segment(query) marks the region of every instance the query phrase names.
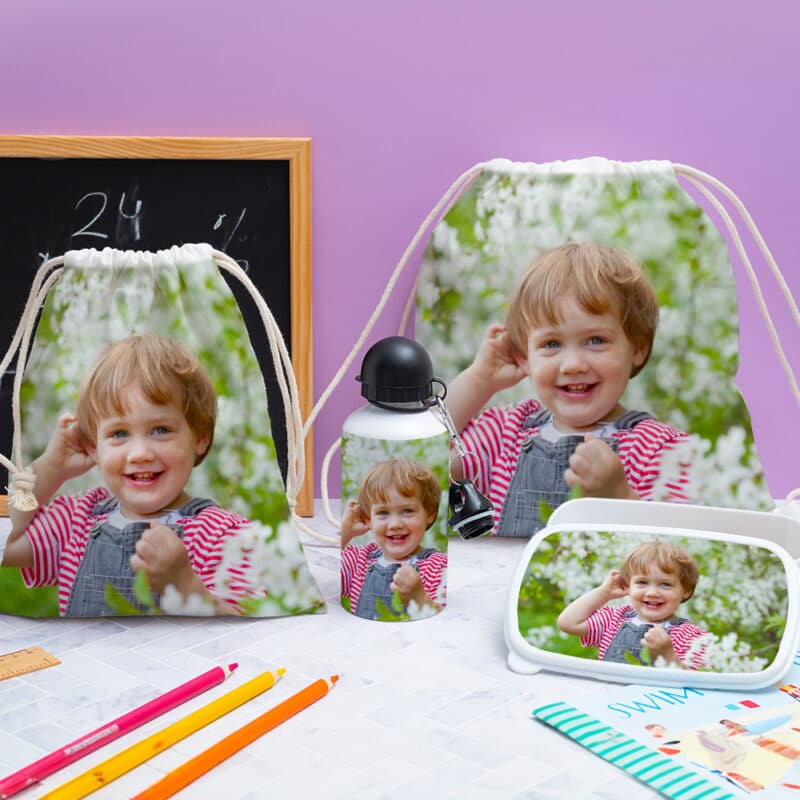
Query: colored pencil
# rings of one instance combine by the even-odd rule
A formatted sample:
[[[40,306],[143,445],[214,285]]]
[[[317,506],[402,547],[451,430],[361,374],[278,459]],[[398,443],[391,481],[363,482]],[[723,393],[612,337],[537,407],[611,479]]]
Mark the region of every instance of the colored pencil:
[[[286,670],[280,668],[277,673],[265,672],[164,729],[135,744],[41,797],[40,800],[74,800],[84,797],[102,787],[237,707],[271,688]]]
[[[170,797],[219,764],[254,741],[326,695],[338,680],[338,676],[334,675],[329,678],[319,679],[302,690],[223,739],[200,754],[169,773],[162,779],[131,799],[133,800],[163,800]]]
[[[221,683],[239,666],[234,663],[227,666],[218,666],[132,710],[0,780],[0,798],[8,798],[68,765],[213,687]]]

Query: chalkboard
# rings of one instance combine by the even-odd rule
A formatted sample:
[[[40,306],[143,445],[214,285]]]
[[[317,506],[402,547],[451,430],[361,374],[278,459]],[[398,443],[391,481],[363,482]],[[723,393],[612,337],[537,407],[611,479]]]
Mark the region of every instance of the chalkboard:
[[[0,317],[0,348],[6,352],[23,309],[34,275],[44,261],[72,249],[109,248],[153,251],[193,242],[206,242],[237,260],[264,297],[290,349],[304,419],[311,410],[311,318],[310,139],[223,139],[124,137],[0,136],[0,251],[3,261],[3,313]],[[242,310],[267,386],[273,435],[284,475],[286,464],[286,433],[282,402],[263,324],[249,294],[223,271]],[[13,374],[0,377],[0,453],[11,454],[11,395]],[[310,515],[314,504],[310,467],[298,501],[298,513]],[[312,465],[311,436],[306,440],[306,464]]]

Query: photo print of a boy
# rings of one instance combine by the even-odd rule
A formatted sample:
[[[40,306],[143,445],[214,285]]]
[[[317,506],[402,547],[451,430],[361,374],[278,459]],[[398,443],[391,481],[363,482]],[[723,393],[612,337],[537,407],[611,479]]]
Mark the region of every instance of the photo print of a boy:
[[[346,505],[342,521],[341,595],[343,604],[355,615],[367,619],[382,619],[390,610],[424,614],[437,611],[444,607],[446,596],[447,555],[422,542],[439,515],[441,486],[431,470],[425,465],[402,458],[376,463],[364,477],[357,500],[351,499]],[[353,545],[351,540],[367,534],[371,539],[366,545]]]

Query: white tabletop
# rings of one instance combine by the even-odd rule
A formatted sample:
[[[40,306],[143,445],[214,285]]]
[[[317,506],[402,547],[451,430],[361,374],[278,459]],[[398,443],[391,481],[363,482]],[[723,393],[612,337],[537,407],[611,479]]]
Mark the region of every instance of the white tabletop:
[[[38,645],[62,660],[60,665],[0,682],[0,773],[7,774],[215,665],[238,662],[240,668],[224,683],[68,767],[17,796],[23,800],[43,794],[265,670],[286,667],[286,675],[274,688],[201,730],[91,796],[99,798],[129,798],[204,749],[316,679],[336,672],[341,680],[327,696],[190,785],[175,797],[261,800],[265,798],[347,798],[353,800],[448,798],[537,798],[654,798],[656,793],[531,717],[532,708],[556,700],[578,701],[583,693],[602,691],[602,683],[546,673],[523,677],[508,670],[502,629],[508,582],[525,544],[524,540],[488,539],[449,542],[448,607],[434,618],[404,623],[377,623],[350,616],[339,604],[339,550],[304,539],[308,562],[328,604],[327,614],[267,620],[151,618],[118,618],[101,620],[31,619],[0,615],[0,653]],[[332,532],[319,514],[307,523],[317,531]]]

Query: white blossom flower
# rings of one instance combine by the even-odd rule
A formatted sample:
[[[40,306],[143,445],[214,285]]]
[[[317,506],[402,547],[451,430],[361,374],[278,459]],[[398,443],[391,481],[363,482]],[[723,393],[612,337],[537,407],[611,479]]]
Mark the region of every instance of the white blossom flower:
[[[420,605],[412,598],[409,602],[407,608],[407,614],[410,620],[419,620],[434,616],[438,613],[438,608],[427,603]]]
[[[185,599],[174,585],[168,584],[161,595],[160,604],[161,611],[165,614],[187,616],[214,616],[215,610],[213,601],[202,597],[196,594],[191,594]]]
[[[248,587],[246,599],[255,605],[254,616],[269,616],[294,613],[307,613],[321,607],[322,601],[319,591],[308,570],[304,554],[293,523],[287,520],[274,528],[254,521],[225,542],[222,559],[215,573],[215,586],[219,597],[239,602],[243,599],[237,596],[236,588],[241,582],[237,573],[245,565],[244,579]]]

